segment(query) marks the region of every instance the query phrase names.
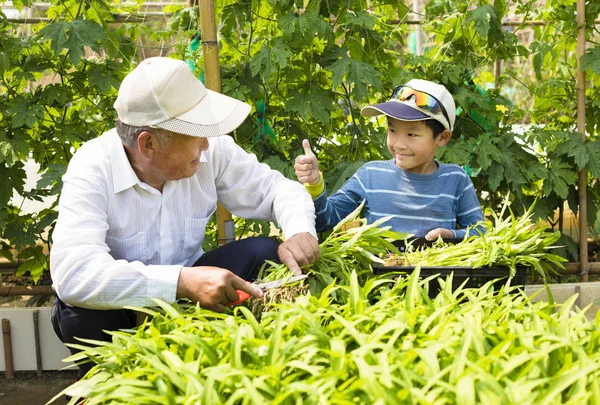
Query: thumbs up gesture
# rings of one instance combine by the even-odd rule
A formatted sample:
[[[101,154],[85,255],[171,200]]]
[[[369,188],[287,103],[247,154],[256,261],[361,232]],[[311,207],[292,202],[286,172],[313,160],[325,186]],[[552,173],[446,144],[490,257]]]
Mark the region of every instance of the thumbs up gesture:
[[[319,173],[318,160],[312,151],[308,139],[303,139],[302,144],[305,153],[297,157],[294,166],[296,176],[300,182],[310,184],[317,184],[320,178]]]

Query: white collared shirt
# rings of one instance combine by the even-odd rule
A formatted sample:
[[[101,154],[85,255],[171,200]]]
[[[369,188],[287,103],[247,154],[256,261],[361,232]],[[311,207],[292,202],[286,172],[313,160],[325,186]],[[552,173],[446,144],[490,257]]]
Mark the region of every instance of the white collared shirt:
[[[209,149],[202,153],[197,173],[189,178],[165,183],[162,193],[139,180],[131,166],[118,135],[114,129],[84,144],[74,155],[63,178],[64,183],[59,202],[59,215],[53,235],[53,244],[50,256],[50,268],[55,290],[60,298],[67,303],[85,308],[100,309],[121,308],[126,305],[143,307],[153,305],[152,297],[173,303],[176,299],[176,287],[181,267],[193,265],[203,253],[201,248],[207,223],[215,210],[217,200],[235,215],[246,218],[274,221],[280,225],[286,238],[307,231],[315,236],[313,201],[301,184],[287,179],[280,173],[257,161],[256,156],[245,152],[228,135],[209,139]]]

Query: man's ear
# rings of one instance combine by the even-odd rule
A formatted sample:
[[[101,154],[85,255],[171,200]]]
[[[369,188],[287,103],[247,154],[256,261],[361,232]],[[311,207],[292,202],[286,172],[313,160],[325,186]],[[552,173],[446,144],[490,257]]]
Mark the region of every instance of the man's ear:
[[[137,146],[139,151],[143,156],[147,158],[151,158],[156,151],[158,144],[156,137],[151,132],[147,131],[142,131],[139,135],[137,139]]]
[[[438,141],[438,146],[442,146],[449,142],[452,136],[452,132],[446,129],[438,135],[437,139]]]

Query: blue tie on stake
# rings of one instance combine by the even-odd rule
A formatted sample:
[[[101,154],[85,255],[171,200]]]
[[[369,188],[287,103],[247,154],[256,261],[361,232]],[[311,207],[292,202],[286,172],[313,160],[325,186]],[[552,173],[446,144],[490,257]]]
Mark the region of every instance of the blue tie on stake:
[[[266,117],[266,111],[265,104],[263,100],[259,100],[256,104],[258,128],[255,135],[253,139],[255,142],[260,139],[264,140],[267,136],[274,143],[276,139],[275,134],[268,121]]]
[[[201,33],[197,32],[192,38],[188,46],[188,50],[186,53],[186,62],[194,74],[196,65],[195,67],[194,55],[198,50],[200,46],[201,42]],[[205,85],[205,76],[204,72],[201,68],[198,76],[199,80]]]

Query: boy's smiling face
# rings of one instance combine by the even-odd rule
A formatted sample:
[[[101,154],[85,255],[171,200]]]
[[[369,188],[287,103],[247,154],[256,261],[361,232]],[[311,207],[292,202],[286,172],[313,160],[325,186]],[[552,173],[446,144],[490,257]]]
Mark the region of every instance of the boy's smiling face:
[[[430,174],[435,172],[437,168],[434,158],[437,148],[447,143],[451,137],[451,131],[445,130],[434,138],[432,129],[427,126],[423,121],[404,121],[388,117],[388,130],[387,143],[388,149],[394,158],[396,165],[400,168],[412,173],[419,174]]]

